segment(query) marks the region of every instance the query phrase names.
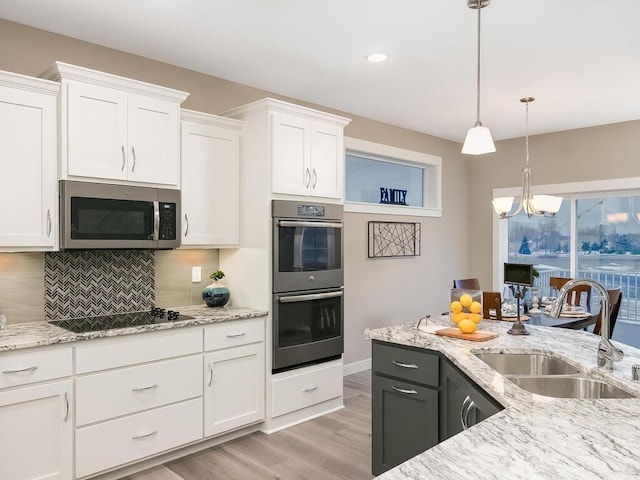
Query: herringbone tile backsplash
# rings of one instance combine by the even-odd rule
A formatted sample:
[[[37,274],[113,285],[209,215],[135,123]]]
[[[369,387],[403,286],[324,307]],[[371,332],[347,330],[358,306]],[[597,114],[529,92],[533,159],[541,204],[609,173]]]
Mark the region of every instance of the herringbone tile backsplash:
[[[45,317],[47,321],[59,319],[73,318],[139,311],[150,309],[155,302],[155,252],[151,250],[93,250],[89,251],[66,251],[45,253]]]

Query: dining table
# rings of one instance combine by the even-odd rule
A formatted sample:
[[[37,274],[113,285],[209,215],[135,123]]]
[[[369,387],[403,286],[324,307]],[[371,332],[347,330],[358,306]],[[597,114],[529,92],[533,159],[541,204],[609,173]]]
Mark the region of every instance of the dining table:
[[[528,320],[521,322],[525,325],[533,325],[553,327],[581,330],[596,323],[599,311],[593,312],[585,311],[583,316],[576,316],[578,315],[554,317],[548,315],[543,312],[537,314],[527,313]]]

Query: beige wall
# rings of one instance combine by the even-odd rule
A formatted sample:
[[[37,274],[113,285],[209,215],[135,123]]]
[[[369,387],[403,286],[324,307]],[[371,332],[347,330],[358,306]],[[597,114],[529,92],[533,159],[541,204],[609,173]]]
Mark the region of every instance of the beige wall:
[[[315,106],[323,110],[340,114],[353,119],[344,133],[348,136],[440,156],[443,160],[443,200],[444,214],[441,219],[428,219],[348,214],[345,221],[346,266],[345,364],[369,358],[369,344],[361,339],[364,329],[387,324],[414,321],[421,315],[439,313],[446,309],[450,279],[467,275],[467,253],[468,159],[460,156],[458,144],[323,107]],[[0,68],[27,75],[38,76],[58,60],[191,92],[183,107],[211,113],[218,113],[266,96],[280,98],[303,104],[299,101],[136,56],[0,20]],[[422,222],[422,256],[413,258],[368,260],[367,255],[367,221],[372,219],[418,221]],[[158,258],[158,304],[173,304],[174,294],[195,299],[194,288],[190,283],[190,254],[178,252],[161,252]],[[174,270],[181,280],[170,281]],[[0,275],[16,275],[15,271],[9,270]],[[215,260],[209,264],[214,269]]]
[[[530,136],[530,165],[533,171],[532,185],[552,184],[632,177],[640,177],[640,121],[621,123],[534,136]],[[521,170],[525,162],[524,138],[496,142],[496,153],[471,159],[470,165],[469,204],[470,233],[469,250],[469,271],[471,275],[480,277],[482,286],[492,284],[493,260],[491,255],[493,236],[492,231],[494,215],[491,202],[493,188],[514,187],[521,185]]]

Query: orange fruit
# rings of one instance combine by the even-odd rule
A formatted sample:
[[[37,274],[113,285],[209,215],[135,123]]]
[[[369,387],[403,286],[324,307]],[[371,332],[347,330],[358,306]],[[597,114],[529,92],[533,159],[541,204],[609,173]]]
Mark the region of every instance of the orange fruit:
[[[452,321],[457,324],[458,323],[463,320],[467,319],[467,314],[462,312],[456,312],[458,313],[454,313],[451,317]]]
[[[482,315],[478,313],[470,313],[468,316],[469,320],[473,321],[476,325],[482,320]]]
[[[459,321],[458,326],[461,332],[467,334],[475,332],[477,330],[477,326],[476,325],[473,321],[468,319],[464,319],[464,320]]]
[[[452,303],[451,301],[450,310],[451,312],[456,313],[462,312],[463,308],[462,304],[458,301],[453,301]]]
[[[477,314],[478,314],[482,311],[482,307],[481,303],[477,301],[473,301],[470,306],[469,308],[470,312]]]
[[[473,300],[472,296],[466,293],[465,293],[461,295],[459,300],[461,304],[465,307],[469,307],[472,304]]]

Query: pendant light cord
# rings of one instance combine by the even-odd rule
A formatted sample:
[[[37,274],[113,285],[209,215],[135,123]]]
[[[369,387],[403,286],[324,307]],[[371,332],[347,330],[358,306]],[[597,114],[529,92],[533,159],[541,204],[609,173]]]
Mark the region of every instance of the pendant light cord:
[[[525,125],[525,139],[526,161],[526,166],[529,166],[529,137],[528,124],[529,104],[529,100],[528,100],[524,103],[526,103]]]
[[[481,48],[480,44],[481,40],[481,20],[482,0],[478,0],[477,8],[478,12],[477,31],[477,115],[476,126],[481,126],[480,117],[480,62]]]

